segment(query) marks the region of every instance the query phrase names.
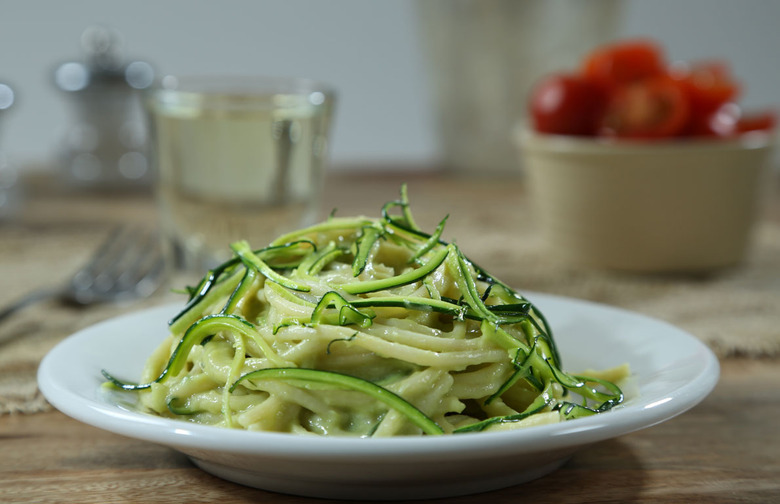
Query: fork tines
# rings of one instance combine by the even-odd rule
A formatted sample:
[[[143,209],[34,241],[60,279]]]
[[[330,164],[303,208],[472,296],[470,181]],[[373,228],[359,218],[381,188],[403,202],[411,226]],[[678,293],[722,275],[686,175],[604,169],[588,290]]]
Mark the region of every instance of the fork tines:
[[[83,267],[73,277],[69,285],[69,298],[76,303],[83,304],[150,295],[158,288],[163,278],[165,269],[158,234],[146,228],[129,226],[122,226],[113,230]]]

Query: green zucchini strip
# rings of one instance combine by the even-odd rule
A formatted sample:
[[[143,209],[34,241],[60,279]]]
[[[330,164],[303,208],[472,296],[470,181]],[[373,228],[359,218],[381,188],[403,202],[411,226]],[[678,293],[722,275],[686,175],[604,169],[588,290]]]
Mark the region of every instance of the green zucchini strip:
[[[343,342],[350,342],[354,340],[359,334],[356,330],[350,337],[346,338],[339,338],[331,340],[326,347],[326,355],[330,355],[331,351],[331,347],[334,343]]]
[[[411,207],[409,202],[407,186],[406,183],[401,185],[400,191],[402,211],[406,223],[411,229],[419,230],[411,211]]]
[[[454,434],[483,431],[489,426],[500,423],[517,422],[543,410],[555,402],[552,392],[552,382],[548,382],[543,391],[523,412],[516,414],[494,417],[458,428],[453,431]]]
[[[235,310],[238,304],[248,292],[257,278],[258,272],[253,268],[245,268],[244,276],[238,285],[231,294],[221,312],[223,314],[232,314]]]
[[[385,204],[382,208],[381,213],[383,221],[389,224],[400,224],[408,231],[415,233],[419,236],[424,234],[417,225],[411,211],[406,184],[402,184],[400,192],[400,200],[391,201]],[[400,217],[391,216],[389,212],[392,207],[400,207],[402,214]]]
[[[421,257],[438,245],[440,244],[440,239],[449,216],[448,214],[438,225],[434,233],[415,253],[408,261],[410,263],[416,262]]]
[[[606,388],[614,390],[611,398],[594,407],[589,407],[585,404],[577,404],[566,401],[560,403],[560,412],[562,420],[568,420],[585,416],[589,416],[607,411],[620,404],[623,400],[623,394],[615,384],[603,380],[599,380],[595,378],[578,376],[579,379],[590,381],[598,382]]]
[[[293,231],[282,236],[274,240],[270,246],[280,245],[298,240],[311,235],[321,233],[326,233],[347,230],[354,230],[359,229],[363,226],[372,225],[374,220],[365,217],[351,218],[346,218],[332,217],[324,222],[305,228]]]
[[[341,325],[356,324],[367,328],[375,315],[362,313],[358,308],[400,308],[425,312],[435,312],[449,314],[459,319],[464,318],[467,307],[429,298],[396,296],[377,297],[347,301],[335,291],[329,291],[320,301],[313,311],[311,319],[311,325],[326,324],[334,324]],[[338,318],[328,318],[325,309],[336,308],[339,314]],[[300,325],[301,321],[290,321],[289,325]]]
[[[317,261],[312,264],[308,271],[309,275],[317,275],[329,264],[339,257],[347,253],[342,249],[338,247],[334,244],[333,249],[327,251],[327,253],[321,255]]]
[[[317,247],[315,243],[308,239],[303,239],[279,245],[273,245],[253,252],[260,258],[271,266],[276,269],[290,269],[298,267],[302,261],[312,253],[317,251]]]
[[[480,329],[482,334],[491,339],[497,344],[508,351],[513,351],[517,348],[521,348],[525,354],[531,351],[527,344],[509,333],[494,322],[483,318]]]
[[[548,322],[541,311],[540,311],[531,303],[530,318],[531,322],[537,327],[538,332],[543,335],[549,347],[553,357],[558,366],[562,365],[561,357],[554,339],[552,330]],[[519,302],[527,302],[527,300],[521,295],[492,275],[475,263],[471,262],[479,277],[487,281],[494,286],[498,286],[509,296]],[[541,326],[536,322],[537,317],[541,322]]]
[[[560,368],[562,368],[562,362],[558,348],[553,336],[549,325],[541,312],[534,307],[533,310],[534,317],[529,318],[531,325],[532,323],[546,343],[555,364]],[[541,327],[537,322],[535,317],[537,316],[542,323]]]
[[[582,383],[585,390],[589,390],[591,396],[596,395],[598,400],[605,399],[603,402],[594,407],[588,407],[587,404],[576,404],[569,402],[563,402],[559,405],[561,417],[564,420],[589,416],[607,411],[623,402],[624,398],[622,390],[615,384],[611,382],[597,378],[579,375],[573,375],[573,378]],[[611,392],[611,394],[600,392],[594,389],[588,389],[585,385],[589,382],[599,384]],[[587,397],[583,394],[581,388],[575,392],[586,398],[587,403]]]
[[[546,343],[544,348],[549,350],[549,355],[553,358],[556,365],[560,366],[561,360],[558,350],[552,338],[546,321],[535,308],[522,297],[516,294],[506,285],[497,281],[471,262],[457,248],[457,261],[453,260],[450,264],[452,268],[459,272],[460,278],[464,279],[463,285],[460,286],[462,295],[468,304],[476,311],[487,319],[492,320],[499,324],[515,324],[519,323],[529,342],[535,337],[535,333],[539,333]],[[479,275],[486,276],[489,281],[497,282],[490,285],[499,285],[507,294],[512,293],[514,298],[518,300],[520,304],[529,303],[529,309],[527,314],[516,314],[500,316],[502,309],[495,310],[485,305],[468,270],[469,265],[475,268]],[[544,325],[544,329],[537,323],[531,313],[540,317]],[[534,327],[535,331],[530,328],[529,324]]]
[[[543,360],[553,359],[552,365],[560,367],[558,360],[555,357],[555,352],[553,352],[549,343],[550,341],[549,337],[543,332],[541,330],[537,323],[536,325],[532,318],[528,317],[518,323],[527,340],[537,346],[539,350],[538,353]]]
[[[167,402],[167,407],[170,412],[176,415],[192,415],[196,413],[196,411],[190,410],[186,406],[179,404],[179,398],[175,397],[171,397]]]
[[[530,317],[530,310],[533,306],[528,302],[499,305],[486,305],[486,308],[496,315],[505,323],[514,323],[519,322]]]
[[[431,257],[427,263],[417,268],[393,277],[382,279],[366,281],[360,281],[339,286],[347,293],[352,294],[359,294],[384,290],[409,284],[419,280],[435,270],[443,263],[449,252],[449,249],[444,248]]]
[[[394,237],[399,242],[404,244],[408,247],[413,249],[415,247],[425,243],[430,239],[431,235],[427,233],[414,229],[408,227],[399,222],[401,219],[394,218],[388,215],[383,216],[382,225],[385,231],[388,235]],[[440,242],[440,244],[446,245],[446,243]]]
[[[382,230],[374,226],[364,226],[362,229],[362,233],[356,242],[357,247],[352,266],[352,272],[354,277],[359,276],[364,270],[366,266],[372,249],[382,236]]]
[[[529,352],[524,353],[522,349],[518,347],[516,353],[513,363],[515,370],[509,378],[501,385],[497,391],[485,400],[486,405],[490,403],[502,395],[519,381],[519,380],[527,377],[531,371],[531,366],[534,360],[536,346],[534,343]],[[524,357],[522,362],[518,364],[518,360],[521,355]]]
[[[595,409],[593,409],[586,406],[569,402],[562,402],[560,405],[559,413],[562,420],[569,420],[577,418],[581,418],[594,415],[600,412]]]
[[[499,317],[489,310],[482,300],[475,283],[468,268],[469,263],[457,246],[450,244],[447,248],[452,250],[448,264],[458,281],[458,286],[465,302],[481,317],[494,323],[498,323]]]
[[[620,388],[613,383],[598,378],[575,375],[570,375],[560,370],[546,359],[546,362],[554,380],[558,381],[562,386],[568,390],[576,393],[586,399],[590,399],[600,403],[597,409],[611,409],[611,407],[622,402],[624,397]],[[608,393],[601,392],[594,388],[588,386],[588,383],[598,383],[612,392]]]
[[[302,274],[309,276],[315,276],[328,264],[338,257],[345,253],[335,242],[331,241],[327,246],[310,254],[299,265],[296,272]]]
[[[242,271],[238,270],[231,271],[231,275],[217,282],[215,281],[211,282],[207,289],[203,289],[203,294],[199,294],[188,303],[184,310],[177,315],[169,324],[169,330],[173,333],[181,333],[202,317],[204,310],[234,290],[241,281],[243,277]]]
[[[183,369],[190,351],[195,345],[199,344],[206,338],[221,331],[232,331],[244,336],[252,338],[260,347],[269,361],[277,366],[287,366],[291,364],[280,357],[276,353],[257,331],[253,324],[240,317],[233,315],[220,314],[203,317],[192,325],[185,333],[174,350],[166,366],[158,377],[151,382],[144,384],[135,384],[121,381],[111,375],[103,369],[102,374],[114,385],[124,390],[136,390],[148,388],[154,383],[162,383],[170,376],[175,376]]]
[[[321,300],[314,309],[311,316],[311,324],[316,326],[320,324],[345,326],[343,325],[354,324],[364,328],[371,326],[374,315],[361,312],[347,301],[337,291],[331,291],[322,296]],[[338,312],[338,317],[335,321],[326,311],[333,306]]]
[[[182,330],[196,320],[196,316],[187,317],[187,322],[177,323],[181,319],[196,306],[206,304],[202,302],[210,292],[222,282],[227,280],[222,277],[229,274],[231,269],[242,261],[239,257],[234,257],[207,272],[196,287],[190,289],[190,298],[183,309],[169,321],[169,325],[174,332]],[[288,257],[305,256],[311,251],[296,251],[306,245],[316,250],[316,246],[312,241],[303,239],[296,241],[268,247],[253,252],[265,260],[273,260],[282,256]],[[296,266],[301,260],[273,266],[279,268],[288,268]],[[222,290],[210,298],[219,297],[223,294]],[[172,329],[175,323],[176,329]]]
[[[497,344],[509,352],[514,352],[516,359],[518,350],[525,354],[531,354],[531,349],[526,344],[515,337],[499,326],[489,320],[483,320],[480,329],[483,335],[492,339]],[[527,382],[539,391],[543,390],[544,386],[542,382],[529,370],[523,377]]]
[[[374,297],[363,299],[354,300],[349,303],[355,307],[391,308],[394,307],[426,312],[438,312],[452,315],[458,319],[463,319],[466,315],[468,307],[439,300],[421,297],[407,296],[388,296],[384,297]]]
[[[246,241],[239,241],[231,244],[231,247],[245,265],[256,269],[267,278],[272,281],[290,289],[302,292],[307,292],[311,289],[307,285],[298,283],[288,278],[283,276],[278,273],[255,254],[251,249],[249,245]]]
[[[220,277],[228,271],[234,266],[240,262],[238,258],[233,258],[208,271],[206,275],[201,280],[199,284],[193,289],[189,300],[192,301],[199,296],[204,296],[213,286],[213,285],[219,281]]]
[[[282,380],[302,382],[305,388],[308,384],[325,385],[340,389],[351,390],[362,392],[404,415],[407,419],[420,428],[425,434],[434,435],[439,435],[444,433],[443,429],[435,422],[413,405],[396,394],[367,380],[336,372],[301,368],[269,368],[250,372],[240,377],[230,388],[231,394],[241,382],[248,380]]]
[[[283,298],[288,301],[296,304],[300,306],[314,308],[316,304],[308,301],[294,294],[294,292],[286,289],[278,284],[274,282],[269,282],[267,285],[269,288],[278,294]]]

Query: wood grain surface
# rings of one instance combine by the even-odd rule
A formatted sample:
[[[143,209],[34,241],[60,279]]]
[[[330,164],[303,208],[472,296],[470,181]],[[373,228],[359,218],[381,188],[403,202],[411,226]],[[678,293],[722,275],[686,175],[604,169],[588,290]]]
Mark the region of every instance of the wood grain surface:
[[[562,503],[622,502],[649,503],[771,503],[780,500],[780,437],[777,430],[777,419],[780,414],[780,367],[776,361],[732,358],[723,363],[722,377],[714,392],[692,410],[657,426],[585,448],[554,473],[534,481],[498,491],[445,500],[452,503],[517,502]],[[50,502],[97,503],[277,503],[332,502],[265,492],[220,480],[194,467],[187,458],[171,449],[97,430],[54,411],[30,415],[7,415],[0,418],[0,503]]]
[[[497,276],[518,288],[601,301],[659,317],[685,328],[711,345],[721,357],[722,378],[712,394],[690,411],[657,426],[594,445],[580,451],[558,471],[530,483],[490,493],[447,500],[456,503],[508,502],[765,503],[780,502],[780,438],[776,422],[780,415],[780,365],[775,343],[780,339],[776,300],[780,293],[780,272],[776,266],[780,249],[780,214],[775,193],[761,218],[756,244],[744,264],[733,270],[698,278],[641,276],[591,271],[555,262],[545,250],[536,232],[522,180],[453,179],[434,174],[338,174],[329,179],[324,195],[323,216],[335,207],[340,215],[363,214],[375,216],[383,202],[397,198],[400,181],[408,181],[414,211],[421,226],[432,229],[445,214],[450,214],[446,238],[455,238],[466,253]],[[115,435],[77,422],[50,408],[35,391],[34,370],[44,352],[70,333],[105,318],[169,300],[165,293],[141,302],[82,309],[47,303],[32,307],[0,326],[0,399],[13,413],[0,414],[0,503],[54,502],[71,503],[274,503],[329,502],[264,492],[220,480],[194,467],[186,457],[168,448]],[[66,277],[115,223],[155,221],[151,194],[93,195],[64,191],[48,180],[28,181],[27,205],[17,221],[0,225],[0,275],[5,281],[0,303],[7,302],[22,292]]]

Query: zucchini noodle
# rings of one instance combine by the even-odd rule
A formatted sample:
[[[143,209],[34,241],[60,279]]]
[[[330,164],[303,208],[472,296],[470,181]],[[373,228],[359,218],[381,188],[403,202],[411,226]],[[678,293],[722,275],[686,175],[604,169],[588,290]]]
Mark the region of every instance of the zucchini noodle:
[[[138,394],[141,406],[151,414],[229,428],[320,435],[378,436],[454,434],[521,427],[568,420],[605,412],[624,401],[618,382],[629,374],[626,366],[585,376],[565,373],[549,325],[534,304],[469,260],[455,244],[441,241],[446,217],[431,235],[417,228],[403,186],[400,199],[384,205],[379,219],[330,217],[325,222],[284,235],[263,249],[253,250],[245,241],[231,244],[235,257],[207,273],[198,285],[188,289],[190,299],[182,311],[170,321],[169,336],[149,358],[138,384],[125,382],[103,371],[109,385]]]

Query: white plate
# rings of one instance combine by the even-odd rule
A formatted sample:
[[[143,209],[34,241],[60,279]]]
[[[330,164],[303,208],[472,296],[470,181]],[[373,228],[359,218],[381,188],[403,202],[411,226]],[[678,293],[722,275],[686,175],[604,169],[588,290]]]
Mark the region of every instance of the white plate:
[[[39,387],[47,399],[62,412],[85,423],[126,436],[166,445],[187,454],[196,465],[217,476],[239,483],[278,492],[329,498],[366,499],[434,498],[475,493],[520,484],[555,470],[581,447],[656,424],[692,408],[714,388],[719,375],[718,361],[709,349],[693,336],[664,322],[603,305],[535,293],[528,296],[549,319],[567,371],[611,367],[628,361],[636,378],[639,395],[626,401],[625,405],[603,414],[562,423],[512,431],[444,436],[381,438],[330,438],[224,429],[165,419],[134,411],[133,393],[107,392],[102,386],[101,368],[128,379],[137,378],[148,355],[167,334],[167,321],[180,306],[166,306],[119,317],[82,330],[60,343],[44,358],[38,372]]]

